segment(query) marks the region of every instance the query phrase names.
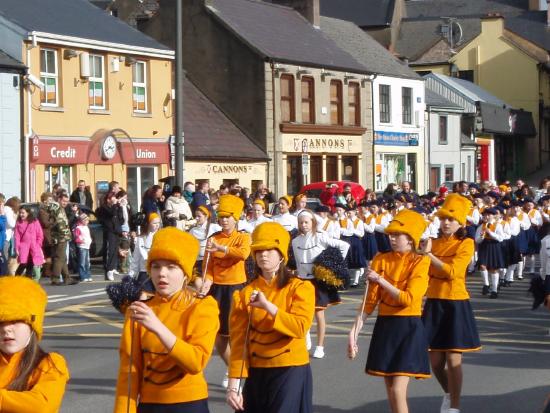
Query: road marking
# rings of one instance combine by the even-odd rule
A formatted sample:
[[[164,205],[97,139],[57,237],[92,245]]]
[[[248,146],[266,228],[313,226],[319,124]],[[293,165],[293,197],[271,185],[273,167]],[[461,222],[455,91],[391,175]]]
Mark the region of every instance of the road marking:
[[[103,291],[99,292],[83,294],[72,296],[50,300],[48,302],[53,303],[65,301],[72,300],[89,297],[101,295],[102,295],[106,294],[105,293],[104,289]]]
[[[46,337],[76,337],[97,338],[120,338],[120,333],[58,333],[50,332],[43,335]]]
[[[88,325],[93,325],[100,324],[100,323],[96,321],[93,321],[89,322],[84,322],[76,323],[64,324],[52,325],[48,325],[43,327],[44,329],[61,328],[70,327],[74,327]]]
[[[119,322],[112,320],[106,318],[96,314],[90,312],[79,310],[77,313],[82,316],[99,322],[110,326],[116,328],[122,329],[123,325],[123,322]]]
[[[63,297],[69,296],[66,294],[58,294],[56,295],[49,295],[48,298],[49,299]]]
[[[94,292],[105,291],[105,288],[99,288],[97,289],[88,290],[82,291],[85,293]]]

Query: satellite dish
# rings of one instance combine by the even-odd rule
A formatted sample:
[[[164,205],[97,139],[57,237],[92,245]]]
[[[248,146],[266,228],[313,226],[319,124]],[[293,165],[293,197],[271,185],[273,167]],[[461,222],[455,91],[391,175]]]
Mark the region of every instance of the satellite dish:
[[[462,42],[463,38],[463,30],[461,26],[455,18],[449,17],[443,17],[445,23],[441,25],[440,30],[442,37],[446,39],[450,45],[450,49],[451,53],[455,53],[454,48]]]

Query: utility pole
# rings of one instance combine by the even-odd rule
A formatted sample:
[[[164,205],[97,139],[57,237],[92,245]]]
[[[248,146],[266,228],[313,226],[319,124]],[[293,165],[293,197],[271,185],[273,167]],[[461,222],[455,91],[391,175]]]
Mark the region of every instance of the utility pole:
[[[183,188],[184,180],[184,141],[183,118],[183,78],[184,74],[183,65],[183,33],[182,0],[176,0],[176,49],[175,64],[176,68],[175,72],[176,78],[176,82],[175,86],[176,90],[175,96],[176,102],[175,127],[176,131],[175,138],[175,184]]]

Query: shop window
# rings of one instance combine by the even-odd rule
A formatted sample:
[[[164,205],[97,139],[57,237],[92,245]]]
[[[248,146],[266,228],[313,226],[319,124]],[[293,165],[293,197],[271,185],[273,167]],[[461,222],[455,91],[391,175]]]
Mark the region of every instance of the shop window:
[[[89,58],[90,66],[89,89],[89,107],[92,109],[105,109],[105,89],[104,66],[104,57],[101,55],[90,55]]]
[[[287,194],[297,194],[303,185],[302,164],[301,160],[301,156],[287,156]]]
[[[56,184],[60,185],[62,188],[70,194],[73,190],[72,175],[72,166],[64,165],[51,165],[45,167],[45,187],[47,192],[52,192]]]
[[[295,104],[294,81],[294,77],[291,75],[282,75],[280,79],[281,119],[282,122],[295,122]]]
[[[322,182],[323,180],[322,167],[322,156],[310,156],[309,158],[310,172],[310,181],[311,183],[316,182]]]
[[[348,102],[349,120],[349,124],[353,126],[361,126],[361,118],[360,95],[360,85],[354,82],[348,84]]]
[[[358,158],[355,156],[342,156],[342,180],[357,182],[358,180]]]
[[[310,77],[302,77],[301,82],[301,101],[302,119],[302,123],[313,124],[315,123],[315,112],[314,83],[314,79]]]
[[[138,112],[146,113],[148,109],[147,106],[147,63],[143,61],[137,61],[133,66],[133,111]]]
[[[448,143],[448,120],[447,116],[441,116],[440,114],[439,119],[439,144],[442,145],[447,145]]]
[[[406,169],[407,178],[406,180],[412,183],[412,187],[414,188],[418,188],[417,183],[418,185],[417,178],[417,157],[416,153],[408,153],[406,157],[407,161],[407,171]],[[403,181],[399,181],[400,183]]]
[[[402,123],[406,125],[412,125],[412,88],[406,87],[402,87]]]
[[[327,156],[326,159],[326,180],[329,181],[334,181],[338,180],[338,157],[336,156]]]
[[[41,104],[45,106],[59,106],[58,97],[58,74],[57,51],[52,49],[40,49],[40,78],[45,87],[40,92],[41,100]]]
[[[379,114],[381,123],[391,123],[391,100],[390,95],[391,89],[390,85],[385,85],[381,84],[379,87]]]
[[[140,211],[142,200],[144,194],[147,190],[149,188],[157,183],[157,167],[129,166],[127,168],[127,185],[128,199],[131,206],[134,211]]]
[[[342,82],[338,80],[332,80],[330,83],[330,95],[331,117],[331,125],[343,125],[342,106]]]
[[[257,192],[259,185],[261,185],[263,182],[263,180],[251,180],[251,192],[252,194],[256,192]]]
[[[446,166],[445,169],[445,182],[453,182],[454,180],[454,167],[450,166]]]

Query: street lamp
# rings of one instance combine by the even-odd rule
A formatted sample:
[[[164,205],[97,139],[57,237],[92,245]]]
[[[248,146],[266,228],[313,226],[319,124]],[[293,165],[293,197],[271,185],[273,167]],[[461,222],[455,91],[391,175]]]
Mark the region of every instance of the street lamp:
[[[176,0],[176,50],[175,63],[176,67],[175,71],[176,79],[176,105],[175,127],[176,131],[175,136],[175,184],[181,187],[184,187],[184,141],[183,118],[183,78],[184,74],[183,67],[183,35],[182,0]]]

